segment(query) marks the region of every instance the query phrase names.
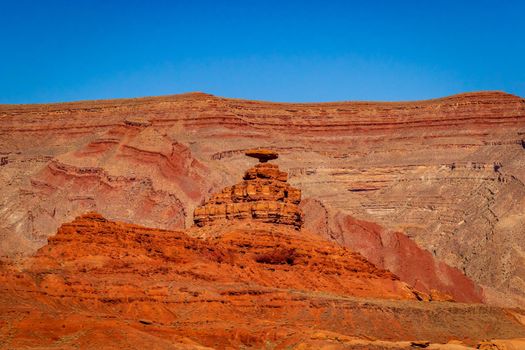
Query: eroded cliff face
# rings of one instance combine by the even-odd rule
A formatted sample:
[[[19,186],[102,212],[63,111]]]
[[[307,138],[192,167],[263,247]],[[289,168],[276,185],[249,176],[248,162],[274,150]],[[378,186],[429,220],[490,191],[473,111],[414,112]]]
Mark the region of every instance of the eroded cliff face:
[[[461,270],[483,287],[488,302],[524,306],[525,194],[525,100],[499,91],[458,95],[429,101],[398,103],[351,102],[312,104],[283,104],[226,99],[204,94],[191,94],[152,98],[24,106],[0,105],[1,135],[0,140],[1,162],[0,181],[3,191],[0,216],[2,237],[0,248],[3,254],[32,253],[63,223],[88,210],[96,210],[111,218],[171,229],[191,225],[191,211],[219,188],[236,183],[239,169],[247,169],[249,161],[243,157],[244,150],[263,146],[278,150],[283,157],[275,162],[290,173],[289,184],[302,189],[304,197],[316,198],[344,215],[378,223],[389,232],[402,232],[437,259]]]
[[[108,220],[96,213],[89,213],[63,225],[35,255],[16,265],[0,263],[0,349],[35,347],[84,349],[142,347],[165,349],[291,348],[296,349],[330,347],[339,349],[409,349],[412,341],[425,339],[433,343],[445,343],[451,340],[473,344],[488,338],[516,338],[525,336],[525,326],[518,320],[525,317],[521,313],[480,304],[419,301],[417,292],[390,272],[376,267],[358,254],[303,230],[297,230],[289,225],[264,223],[254,220],[231,220],[228,225],[215,223],[206,227],[217,232],[205,238],[193,238],[184,232],[154,229]]]
[[[88,211],[97,210],[113,218],[167,228],[183,228],[188,220],[188,206],[193,206],[204,199],[206,189],[212,190],[215,179],[213,171],[193,157],[188,147],[169,138],[160,131],[135,123],[111,127],[102,133],[90,135],[88,142],[77,144],[74,136],[69,140],[61,140],[69,149],[37,167],[37,163],[19,164],[11,159],[4,167],[7,172],[5,180],[10,182],[22,180],[23,175],[16,172],[33,171],[28,182],[22,181],[19,188],[8,185],[2,204],[4,219],[0,245],[2,253],[30,253],[42,245],[51,232],[57,229],[62,223]]]

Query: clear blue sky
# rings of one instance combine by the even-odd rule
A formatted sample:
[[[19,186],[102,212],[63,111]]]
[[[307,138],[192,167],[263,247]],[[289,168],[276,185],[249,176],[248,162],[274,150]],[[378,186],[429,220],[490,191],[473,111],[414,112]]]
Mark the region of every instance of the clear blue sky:
[[[307,1],[249,1],[191,1],[33,0],[0,0],[0,103],[27,103],[160,95],[202,91],[221,96],[280,101],[408,100],[438,97],[466,91],[501,90],[525,97],[525,1],[424,1]]]

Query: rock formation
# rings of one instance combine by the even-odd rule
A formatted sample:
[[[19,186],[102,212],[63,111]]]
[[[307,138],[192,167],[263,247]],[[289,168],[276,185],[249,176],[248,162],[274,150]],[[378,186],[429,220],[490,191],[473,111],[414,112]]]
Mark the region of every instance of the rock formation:
[[[258,159],[261,163],[265,163],[269,161],[269,160],[273,160],[278,158],[278,153],[274,151],[270,150],[262,149],[252,149],[254,150],[249,150],[245,152],[245,155]]]
[[[289,173],[289,184],[301,188],[303,198],[316,198],[334,211],[328,219],[349,216],[381,225],[386,232],[400,232],[430,254],[430,258],[458,269],[483,288],[488,303],[525,306],[524,234],[525,180],[525,99],[501,92],[476,92],[423,101],[387,103],[371,102],[304,103],[274,103],[225,98],[199,93],[158,97],[41,105],[0,105],[0,187],[0,255],[33,254],[59,226],[90,210],[95,210],[109,218],[167,229],[178,229],[192,225],[192,210],[213,193],[238,179],[240,169],[246,169],[250,162],[243,154],[248,149],[263,146],[280,152],[279,165]],[[405,260],[399,256],[376,256],[392,265]],[[345,244],[355,244],[355,248],[366,246],[366,242],[347,240]],[[379,246],[379,242],[371,241],[369,247]],[[328,224],[334,227],[340,224],[335,221]]]
[[[228,220],[242,220],[251,219],[262,222],[291,225],[299,230],[303,224],[303,214],[298,205],[301,199],[301,193],[299,189],[294,188],[287,183],[288,174],[279,170],[278,166],[267,162],[278,157],[278,153],[268,150],[248,150],[245,155],[259,159],[260,163],[246,171],[242,182],[226,188],[216,194],[202,206],[196,208],[194,212],[194,221],[197,227]]]
[[[313,349],[326,347],[337,349],[410,349],[410,341],[428,340],[436,350],[435,343],[446,343],[452,339],[464,340],[474,344],[485,339],[504,339],[525,337],[525,326],[518,321],[525,318],[523,313],[480,304],[417,301],[417,293],[391,273],[377,268],[358,254],[303,230],[299,232],[292,225],[232,220],[228,226],[209,225],[224,232],[206,239],[191,238],[185,232],[154,229],[108,220],[96,213],[89,213],[63,225],[35,255],[16,265],[0,262],[0,349],[33,348],[80,348],[223,349],[236,348]]]
[[[459,270],[433,258],[431,253],[423,249],[403,233],[398,231],[390,231],[375,223],[357,219],[347,214],[339,212],[331,212],[328,207],[315,199],[307,199],[302,201],[300,206],[305,215],[305,228],[314,233],[330,241],[336,242],[361,254],[368,260],[378,267],[386,269],[396,274],[402,280],[418,290],[427,294],[431,300],[446,300],[452,297],[455,301],[475,303],[483,301],[483,293],[481,288]]]

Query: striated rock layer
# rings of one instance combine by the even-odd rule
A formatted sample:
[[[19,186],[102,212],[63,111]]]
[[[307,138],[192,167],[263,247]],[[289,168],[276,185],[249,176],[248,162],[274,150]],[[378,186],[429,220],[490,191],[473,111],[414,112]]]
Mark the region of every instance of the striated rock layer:
[[[228,220],[244,220],[249,219],[269,223],[292,225],[297,229],[301,228],[303,221],[303,214],[298,205],[301,199],[301,190],[291,187],[287,182],[288,174],[279,170],[278,165],[267,163],[268,151],[254,155],[257,157],[262,156],[261,163],[246,171],[241,183],[227,187],[213,197],[202,206],[196,208],[194,212],[194,221],[197,226],[202,226]],[[246,154],[252,156],[253,152]],[[277,158],[276,152],[273,157]]]
[[[431,258],[459,269],[483,288],[488,302],[511,305],[525,305],[525,231],[525,102],[522,98],[500,92],[478,92],[425,101],[391,103],[355,102],[294,104],[261,102],[222,98],[200,93],[161,97],[42,105],[0,105],[0,183],[3,194],[0,198],[0,253],[11,256],[34,253],[60,225],[89,210],[96,210],[110,218],[170,229],[192,225],[191,211],[219,188],[236,183],[239,169],[245,169],[249,162],[242,154],[253,147],[267,147],[278,151],[282,157],[274,162],[288,171],[290,185],[302,189],[303,197],[319,199],[334,211],[330,218],[349,215],[360,220],[379,223],[388,232],[401,232],[431,254]],[[407,266],[389,259],[401,269]]]
[[[521,312],[477,304],[417,301],[417,293],[390,272],[377,268],[359,255],[304,230],[300,232],[287,225],[235,221],[228,227],[211,226],[223,231],[206,239],[192,238],[183,232],[152,229],[108,220],[93,212],[62,226],[36,254],[17,266],[0,264],[0,348],[129,348],[146,347],[154,349],[252,348],[295,349],[330,347],[344,349],[409,348],[410,341],[425,339],[433,343],[445,343],[453,339],[473,344],[485,339],[501,339],[525,337],[525,326],[519,320],[525,318]]]
[[[331,210],[317,200],[307,199],[301,203],[301,208],[305,213],[305,227],[309,230],[328,240],[335,242],[354,251],[358,252],[375,265],[393,272],[404,281],[418,290],[428,294],[431,299],[446,299],[443,293],[450,295],[454,300],[464,302],[480,302],[484,301],[482,289],[466,276],[461,271],[433,258],[431,253],[423,249],[402,232],[390,231],[375,223],[359,220],[347,214]]]

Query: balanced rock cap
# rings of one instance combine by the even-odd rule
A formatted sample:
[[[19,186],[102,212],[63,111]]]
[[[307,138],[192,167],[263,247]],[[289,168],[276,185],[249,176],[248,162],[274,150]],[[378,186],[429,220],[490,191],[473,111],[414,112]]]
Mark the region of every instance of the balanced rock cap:
[[[301,190],[293,187],[287,182],[288,175],[285,171],[280,171],[278,165],[266,162],[278,157],[277,152],[264,149],[253,149],[245,152],[247,156],[257,158],[261,162],[246,171],[241,182],[224,188],[221,192],[215,194],[202,205],[194,209],[194,224],[198,227],[231,221],[250,220],[267,223],[293,226],[296,230],[300,230],[304,222],[304,216],[299,206],[301,199]]]
[[[250,150],[246,150],[245,155],[250,157],[257,158],[261,163],[265,163],[269,161],[269,160],[273,160],[278,158],[278,153],[274,151],[267,149],[254,149]]]

